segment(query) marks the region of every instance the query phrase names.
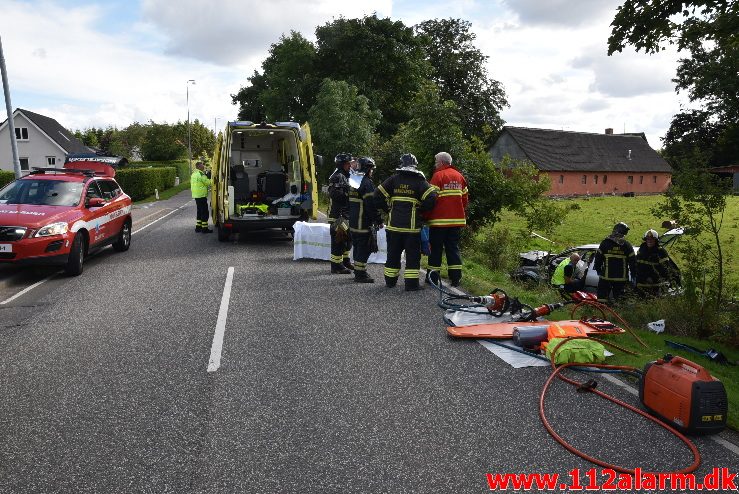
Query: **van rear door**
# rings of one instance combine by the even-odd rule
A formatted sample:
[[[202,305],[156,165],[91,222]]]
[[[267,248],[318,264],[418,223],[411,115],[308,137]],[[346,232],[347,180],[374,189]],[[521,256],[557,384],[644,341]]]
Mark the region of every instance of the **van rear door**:
[[[300,191],[303,193],[310,193],[311,197],[311,210],[310,215],[312,219],[316,219],[318,210],[318,196],[316,176],[315,163],[313,152],[310,129],[309,125],[307,122],[301,126],[301,131],[300,148],[302,172],[304,179],[304,183],[307,184],[307,190]]]

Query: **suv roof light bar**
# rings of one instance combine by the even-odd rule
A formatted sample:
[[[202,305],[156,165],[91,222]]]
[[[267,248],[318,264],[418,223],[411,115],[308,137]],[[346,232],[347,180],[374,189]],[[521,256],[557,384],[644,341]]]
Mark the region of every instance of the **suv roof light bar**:
[[[82,174],[86,176],[94,176],[98,174],[95,170],[87,169],[81,169],[59,168],[37,167],[33,167],[32,171],[28,174],[62,173],[65,174]]]

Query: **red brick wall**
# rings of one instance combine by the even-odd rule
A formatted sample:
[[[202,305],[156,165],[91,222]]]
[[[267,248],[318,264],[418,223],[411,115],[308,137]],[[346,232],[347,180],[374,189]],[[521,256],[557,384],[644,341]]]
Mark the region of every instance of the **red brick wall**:
[[[644,173],[632,172],[547,172],[550,178],[551,184],[549,195],[581,195],[622,194],[626,192],[633,192],[637,194],[656,193],[661,193],[665,191],[671,182],[671,174],[662,172],[648,172]],[[586,183],[582,184],[584,175]],[[630,184],[629,177],[633,177]]]

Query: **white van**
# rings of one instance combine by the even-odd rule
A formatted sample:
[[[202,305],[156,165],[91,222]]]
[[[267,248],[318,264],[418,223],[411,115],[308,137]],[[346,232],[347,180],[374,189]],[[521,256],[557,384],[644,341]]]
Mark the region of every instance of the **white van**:
[[[290,229],[295,222],[316,218],[318,205],[316,174],[309,127],[307,123],[302,126],[295,122],[255,123],[248,121],[228,122],[224,133],[219,134],[213,161],[212,216],[220,241],[227,241],[233,232],[272,228]]]

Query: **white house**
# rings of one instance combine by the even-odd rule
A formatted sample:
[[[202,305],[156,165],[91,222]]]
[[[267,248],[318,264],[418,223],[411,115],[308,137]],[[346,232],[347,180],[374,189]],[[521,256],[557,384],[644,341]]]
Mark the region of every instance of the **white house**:
[[[13,114],[18,152],[22,171],[27,171],[34,167],[62,167],[68,154],[88,153],[92,151],[87,147],[54,119],[18,107]],[[13,171],[13,162],[7,118],[0,126],[0,170]]]

